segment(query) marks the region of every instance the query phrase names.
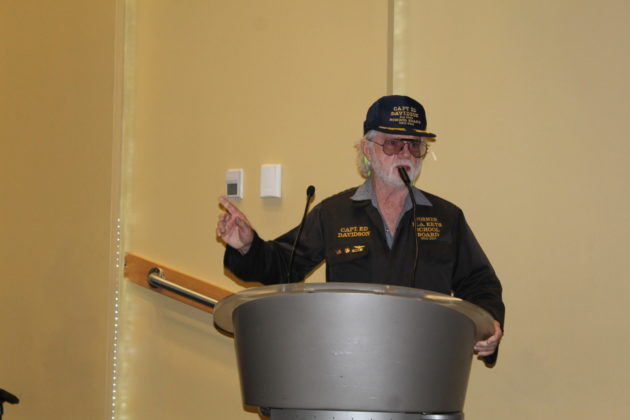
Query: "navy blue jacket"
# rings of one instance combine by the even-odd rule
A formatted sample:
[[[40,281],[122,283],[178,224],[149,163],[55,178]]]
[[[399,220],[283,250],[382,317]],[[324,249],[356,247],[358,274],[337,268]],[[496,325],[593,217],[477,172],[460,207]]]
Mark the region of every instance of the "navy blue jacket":
[[[325,260],[327,282],[349,282],[390,284],[424,289],[453,295],[482,307],[503,325],[505,308],[502,299],[502,287],[490,263],[465,220],[463,213],[457,206],[434,195],[416,189],[419,204],[416,211],[417,233],[420,239],[419,260],[414,278],[415,239],[412,228],[412,210],[405,211],[400,220],[390,249],[387,240],[383,219],[370,199],[356,199],[357,188],[352,188],[324,200],[308,214],[295,258],[290,281],[300,281]],[[271,284],[288,282],[287,273],[291,250],[297,232],[296,228],[272,241],[264,241],[256,234],[250,249],[244,256],[228,245],[224,258],[225,267],[242,280]]]

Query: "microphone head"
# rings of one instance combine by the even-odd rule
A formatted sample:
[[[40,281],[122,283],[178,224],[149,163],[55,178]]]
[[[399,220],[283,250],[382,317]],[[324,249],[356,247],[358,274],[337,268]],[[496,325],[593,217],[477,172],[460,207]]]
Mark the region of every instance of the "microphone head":
[[[11,404],[15,404],[19,403],[19,398],[11,393],[3,389],[0,389],[0,405],[1,407],[2,403],[7,402]],[[0,413],[1,415],[2,411],[0,408]]]
[[[411,185],[411,182],[409,177],[404,167],[400,166],[396,169],[398,169],[398,172],[401,178],[406,185]]]
[[[307,196],[308,197],[312,197],[314,195],[315,191],[315,187],[313,185],[309,185],[306,192]]]

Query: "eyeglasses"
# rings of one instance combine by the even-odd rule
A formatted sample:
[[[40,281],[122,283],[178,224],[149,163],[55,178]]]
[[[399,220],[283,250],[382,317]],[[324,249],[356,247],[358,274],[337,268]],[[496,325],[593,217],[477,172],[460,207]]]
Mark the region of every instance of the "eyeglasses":
[[[368,140],[382,147],[385,154],[389,156],[396,155],[401,152],[407,143],[410,154],[416,158],[424,158],[428,152],[429,146],[425,141],[410,140],[402,139],[385,139],[382,144],[372,140]]]

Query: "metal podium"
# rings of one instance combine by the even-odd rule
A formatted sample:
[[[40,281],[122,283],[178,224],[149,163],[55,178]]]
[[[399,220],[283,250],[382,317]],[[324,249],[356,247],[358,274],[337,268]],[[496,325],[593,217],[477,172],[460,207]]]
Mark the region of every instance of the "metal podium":
[[[475,341],[490,336],[494,332],[493,319],[487,312],[472,304],[444,294],[405,287],[375,284],[335,283],[317,284],[300,283],[268,286],[244,290],[218,302],[213,313],[216,327],[234,335],[243,399],[245,404],[269,409],[272,420],[463,420],[463,407]]]

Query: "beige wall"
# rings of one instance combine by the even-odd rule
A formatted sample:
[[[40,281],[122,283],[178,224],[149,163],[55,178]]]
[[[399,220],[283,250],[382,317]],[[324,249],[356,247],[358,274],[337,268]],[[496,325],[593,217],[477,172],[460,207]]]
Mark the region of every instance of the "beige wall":
[[[630,28],[630,3],[621,0],[591,1],[411,1],[398,2],[396,27],[405,29],[396,40],[394,92],[407,92],[428,104],[430,128],[440,135],[435,150],[438,161],[429,160],[420,183],[423,187],[460,203],[504,283],[507,308],[506,333],[498,365],[492,371],[477,366],[472,375],[466,407],[467,419],[567,419],[618,418],[627,416],[630,339],[628,302],[630,297],[625,261],[628,248],[630,203],[628,195],[630,132],[627,123],[630,93]]]
[[[438,159],[428,161],[419,185],[460,204],[505,283],[508,329],[499,364],[492,371],[475,364],[466,407],[467,419],[616,418],[630,409],[624,395],[628,373],[628,285],[621,263],[627,249],[629,204],[626,191],[628,144],[628,6],[624,1],[480,2],[396,1],[394,49],[389,44],[389,2],[383,1],[127,1],[126,115],[120,118],[122,1],[21,1],[0,2],[0,217],[2,284],[0,316],[4,323],[0,347],[0,386],[21,396],[22,404],[6,407],[6,419],[109,418],[114,259],[119,167],[123,161],[125,248],[235,291],[241,287],[224,276],[221,264],[222,249],[213,236],[225,169],[243,167],[246,174],[246,197],[240,204],[263,236],[272,237],[298,222],[307,184],[317,185],[317,200],[361,181],[351,163],[366,105],[390,89],[415,96],[428,106],[430,127],[441,135],[434,149]],[[211,316],[123,281],[122,359],[119,366],[118,419],[214,418],[251,419],[257,416],[242,409],[231,340],[215,332]],[[284,164],[283,199],[264,200],[257,197],[259,164]],[[123,121],[126,132],[125,156],[118,156],[118,135]],[[311,280],[323,281],[321,269]]]
[[[625,187],[628,131],[622,120],[627,112],[627,6],[620,2],[454,2],[420,1],[396,2],[394,49],[388,51],[387,3],[365,1],[360,12],[352,2],[323,2],[247,2],[222,4],[192,3],[177,7],[165,2],[137,2],[130,176],[127,199],[128,249],[234,290],[241,288],[222,274],[222,247],[214,241],[215,198],[222,190],[225,169],[245,168],[245,198],[240,204],[263,236],[272,238],[297,222],[303,205],[305,185],[316,184],[319,199],[361,181],[354,169],[352,143],[358,136],[366,106],[393,85],[394,92],[414,95],[428,106],[430,126],[441,135],[419,185],[461,205],[504,281],[508,315],[507,334],[498,366],[490,371],[475,363],[466,407],[467,419],[583,418],[619,416],[629,408],[622,396],[627,370],[628,333],[620,321],[627,318],[628,288],[621,265],[628,231]],[[127,288],[128,416],[166,418],[183,412],[187,418],[205,418],[212,409],[218,418],[256,418],[241,409],[230,341],[214,332],[210,317],[128,284]],[[285,170],[284,197],[278,201],[257,198],[259,164],[282,163]],[[395,72],[390,83],[386,62],[391,53]],[[321,269],[311,280],[323,280]]]
[[[110,411],[111,349],[111,327],[112,214],[112,159],[115,141],[115,2],[67,0],[54,1],[7,0],[0,2],[0,314],[0,387],[15,393],[21,400],[20,405],[5,405],[5,418],[13,420],[52,419],[104,419]]]
[[[318,200],[360,181],[354,167],[354,143],[360,136],[365,105],[388,90],[388,3],[384,1],[348,1],[137,1],[131,4],[135,16],[128,44],[134,64],[129,67],[131,125],[128,147],[128,182],[125,200],[128,250],[235,291],[241,288],[222,273],[223,246],[215,240],[214,227],[219,210],[216,199],[224,190],[225,169],[231,168],[245,169],[245,198],[239,203],[263,236],[271,237],[298,223],[304,204],[306,186],[316,184]],[[126,352],[121,393],[123,418],[252,419],[257,415],[243,411],[231,340],[215,332],[211,316],[127,283],[123,340]],[[260,164],[282,163],[284,172],[282,199],[260,199],[258,193]]]

